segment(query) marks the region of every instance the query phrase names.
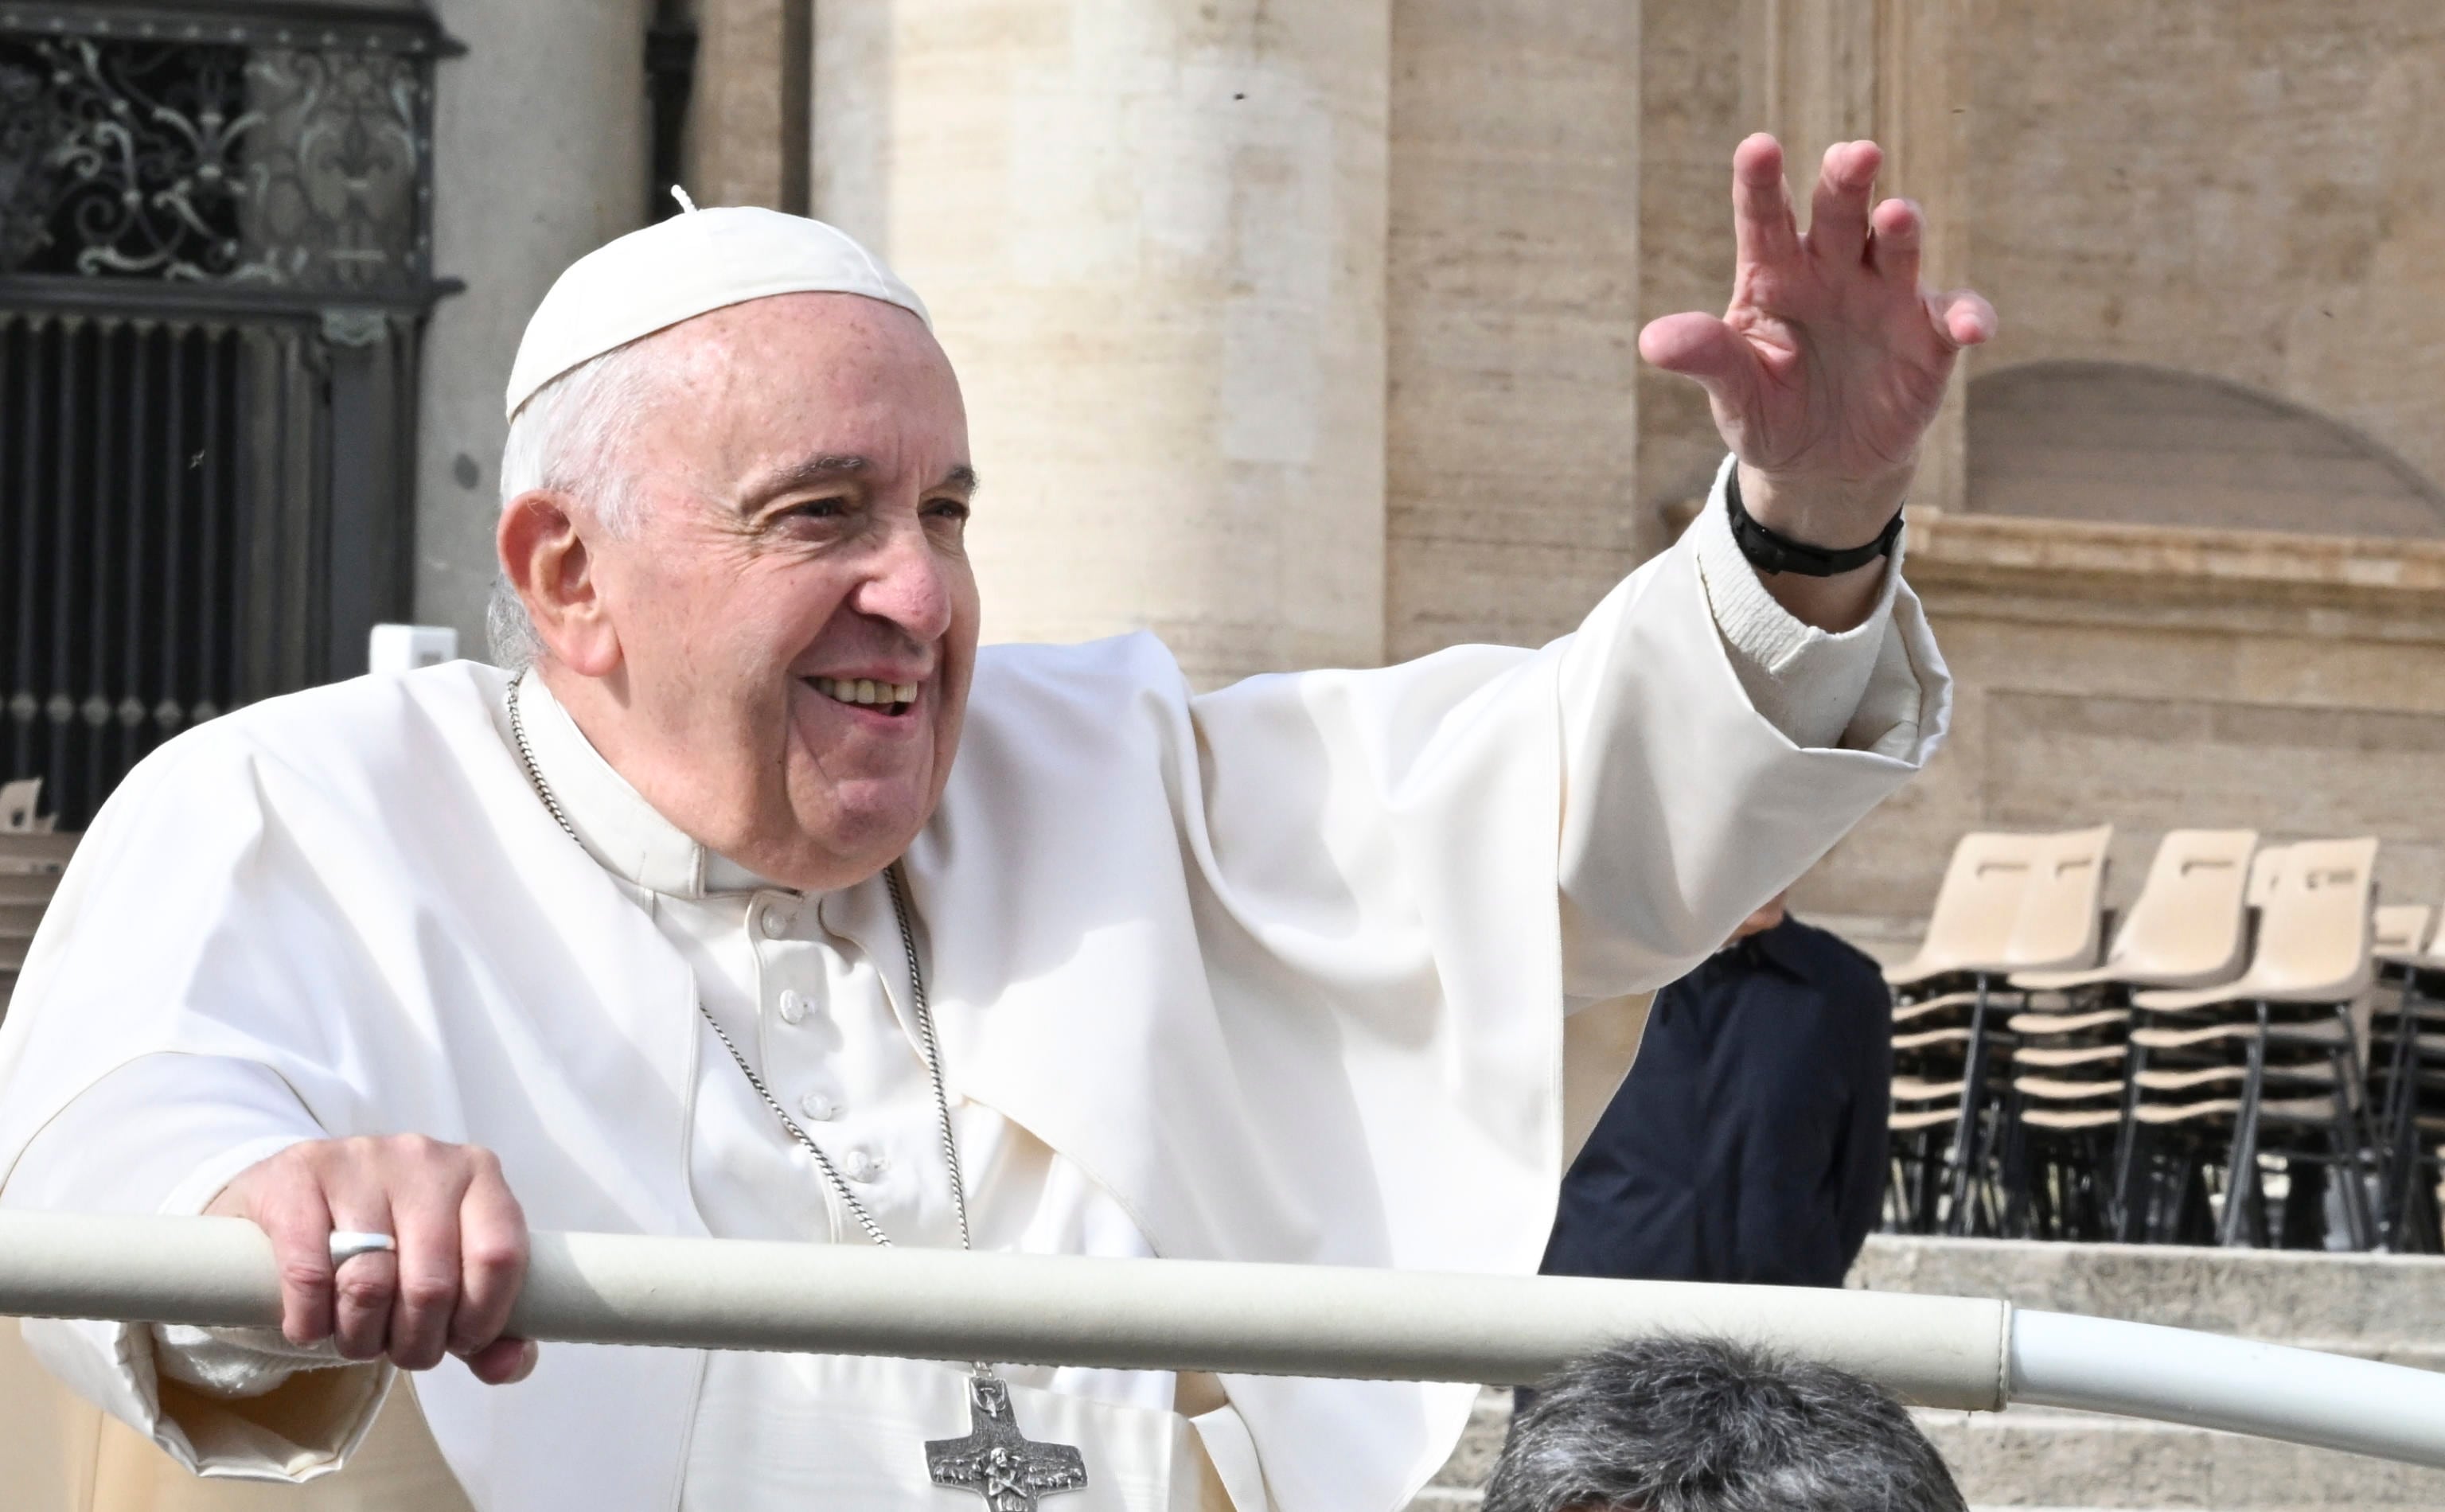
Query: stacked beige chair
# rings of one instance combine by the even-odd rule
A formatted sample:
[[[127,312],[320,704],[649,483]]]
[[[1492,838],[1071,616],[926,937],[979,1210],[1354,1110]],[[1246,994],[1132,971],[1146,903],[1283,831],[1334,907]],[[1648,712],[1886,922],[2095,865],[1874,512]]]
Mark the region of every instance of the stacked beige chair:
[[[2096,961],[2100,930],[2099,904],[2111,827],[2053,834],[2025,835],[1973,833],[1958,844],[1917,956],[1886,971],[1887,981],[1907,998],[1895,1009],[1893,1130],[1902,1147],[1904,1226],[1969,1233],[1979,1227],[1982,1207],[1991,1228],[1995,1206],[1984,1187],[1992,1148],[1982,1116],[1994,1101],[1989,1094],[1995,1054],[2009,1044],[1992,1021],[1994,994],[2012,971],[2081,966]],[[1944,1212],[1938,1214],[1934,1141],[1947,1127],[1952,1133],[1945,1154]]]
[[[0,875],[0,1017],[4,1017],[29,942],[58,884],[56,875],[28,876]]]
[[[0,1014],[4,1016],[36,924],[53,893],[78,836],[32,828],[31,809],[39,793],[39,782],[20,782],[0,790],[0,803],[22,806],[22,810],[0,807],[0,821],[20,811],[28,820],[25,828],[0,827]]]
[[[2286,1155],[2291,1194],[2305,1199],[2286,1202],[2286,1237],[2302,1241],[2324,1215],[2305,1200],[2316,1185],[2303,1178],[2321,1164],[2336,1172],[2346,1223],[2357,1247],[2365,1247],[2370,1236],[2360,1154],[2362,1145],[2360,1062],[2350,1020],[2351,1006],[2374,981],[2370,946],[2375,838],[2305,842],[2286,848],[2272,871],[2249,970],[2221,986],[2139,992],[2132,999],[2145,1019],[2131,1035],[2137,1125],[2176,1144],[2171,1169],[2181,1185],[2155,1209],[2177,1215],[2195,1190],[2217,1143],[2224,1144],[2223,1208],[2214,1232],[2219,1242],[2266,1241],[2258,1162],[2263,1152]]]
[[[2372,911],[2371,950],[2379,964],[2408,959],[2422,952],[2430,940],[2435,910],[2425,905],[2380,905]]]
[[[54,829],[54,818],[38,816],[42,780],[37,777],[0,783],[0,832],[47,832]]]
[[[0,876],[55,874],[64,870],[79,838],[77,834],[44,831],[0,831]]]
[[[1894,1073],[1890,1118],[1895,1166],[1890,1200],[1899,1227],[1910,1232],[1932,1232],[1941,1209],[1942,1131],[1958,1127],[1964,1078],[1948,1035],[1935,1035],[1982,1003],[1991,982],[2009,969],[2005,957],[2027,878],[2036,836],[1972,831],[1956,842],[1918,950],[1913,960],[1884,968],[1885,979],[1894,991]]]
[[[2436,1200],[2438,1177],[2445,1167],[2438,1147],[2445,1142],[2445,909],[2436,910],[2434,930],[2406,948],[2400,942],[2409,917],[2380,908],[2376,931],[2379,970],[2397,990],[2392,1007],[2372,1014],[2367,1058],[2366,1106],[2377,1111],[2377,1165],[2383,1177],[2378,1223],[2380,1246],[2396,1252],[2436,1253],[2445,1247]]]
[[[2002,1136],[2007,1234],[2098,1240],[2122,1233],[2134,1092],[2127,1074],[2130,992],[2142,989],[2208,986],[2233,980],[2247,960],[2246,891],[2258,835],[2249,830],[2184,830],[2163,836],[2140,890],[2101,964],[2081,970],[2015,972],[2009,985],[2031,996],[2031,1006],[2006,1024],[2017,1043]]]

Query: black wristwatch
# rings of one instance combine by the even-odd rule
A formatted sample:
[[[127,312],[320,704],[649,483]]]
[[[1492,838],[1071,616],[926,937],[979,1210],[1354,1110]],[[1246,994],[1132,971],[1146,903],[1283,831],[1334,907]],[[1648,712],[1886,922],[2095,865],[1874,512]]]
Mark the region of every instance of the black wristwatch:
[[[1831,551],[1793,540],[1759,523],[1746,511],[1742,501],[1736,464],[1726,482],[1730,532],[1743,554],[1760,573],[1830,577],[1862,567],[1890,554],[1904,526],[1903,512],[1899,509],[1874,541],[1855,549]]]

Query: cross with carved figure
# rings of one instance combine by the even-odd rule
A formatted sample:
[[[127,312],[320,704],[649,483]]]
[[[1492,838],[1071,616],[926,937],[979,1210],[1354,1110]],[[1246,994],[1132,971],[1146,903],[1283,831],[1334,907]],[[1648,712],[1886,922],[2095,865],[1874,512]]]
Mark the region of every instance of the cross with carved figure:
[[[1082,1454],[1073,1447],[1030,1442],[1016,1425],[1005,1383],[982,1370],[969,1378],[972,1430],[962,1438],[926,1442],[927,1467],[936,1484],[974,1491],[982,1497],[988,1512],[1034,1512],[1041,1496],[1085,1488],[1088,1483]]]

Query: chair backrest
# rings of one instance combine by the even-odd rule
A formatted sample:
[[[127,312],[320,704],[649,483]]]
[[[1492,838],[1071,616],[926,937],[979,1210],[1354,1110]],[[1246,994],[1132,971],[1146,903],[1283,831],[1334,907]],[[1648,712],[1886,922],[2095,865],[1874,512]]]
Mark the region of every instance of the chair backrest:
[[[2248,908],[2261,909],[2265,907],[2282,871],[2288,846],[2268,846],[2258,850],[2251,861],[2245,900]]]
[[[64,869],[81,835],[74,833],[0,831],[0,875],[55,873]]]
[[[2113,833],[2111,825],[2032,837],[2029,877],[2016,912],[2006,953],[2015,970],[2058,970],[2091,966],[2097,962],[2101,924],[2100,907],[2107,851]]]
[[[2289,847],[2263,911],[2249,980],[2259,991],[2342,999],[2357,995],[2370,980],[2371,902],[2379,840],[2364,838],[2301,842]]]
[[[0,831],[31,832],[37,829],[36,811],[39,805],[42,779],[36,777],[0,783]]]
[[[2194,986],[2219,983],[2239,975],[2247,961],[2246,901],[2258,833],[2249,830],[2180,830],[2168,832],[2159,844],[2140,891],[2117,933],[2106,961],[2123,979],[2154,986]]]
[[[2408,955],[2419,952],[2429,939],[2432,909],[2425,905],[2380,905],[2373,910],[2371,948],[2381,955]]]
[[[1914,968],[1999,972],[2012,968],[2008,950],[2023,896],[2032,873],[2032,856],[2042,836],[1979,831],[1965,834],[1957,844],[1935,900]]]

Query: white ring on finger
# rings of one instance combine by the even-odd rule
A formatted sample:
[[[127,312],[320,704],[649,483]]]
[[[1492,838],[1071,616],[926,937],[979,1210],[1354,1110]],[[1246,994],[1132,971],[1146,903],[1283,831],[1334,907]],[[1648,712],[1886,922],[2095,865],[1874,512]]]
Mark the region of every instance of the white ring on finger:
[[[329,1255],[334,1271],[349,1260],[367,1254],[397,1252],[397,1243],[393,1236],[383,1233],[344,1230],[331,1232],[328,1241]]]

